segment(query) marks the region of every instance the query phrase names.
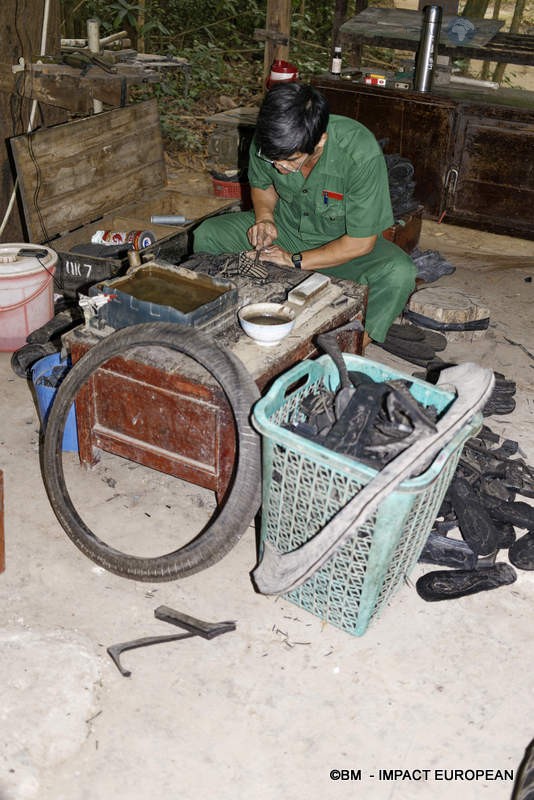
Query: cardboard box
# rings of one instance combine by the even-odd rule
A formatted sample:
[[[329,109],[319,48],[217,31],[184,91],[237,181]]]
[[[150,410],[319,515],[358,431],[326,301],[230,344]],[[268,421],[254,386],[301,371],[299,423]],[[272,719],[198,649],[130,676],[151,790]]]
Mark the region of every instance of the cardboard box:
[[[386,75],[383,74],[367,73],[364,76],[364,83],[368,85],[379,86],[386,87]]]
[[[73,252],[74,246],[91,242],[91,236],[98,230],[150,230],[157,236],[157,243],[140,252],[157,256],[160,245],[169,245],[176,258],[188,254],[191,230],[203,219],[235,206],[238,201],[214,197],[211,186],[201,194],[185,190],[180,181],[167,178],[157,104],[155,99],[116,109],[12,138],[11,145],[18,176],[28,240],[33,243],[46,243],[59,254],[55,283],[57,291],[71,298],[96,282],[122,274],[128,267],[128,259],[82,255]],[[181,214],[192,223],[175,227],[150,224],[150,217],[156,214]]]

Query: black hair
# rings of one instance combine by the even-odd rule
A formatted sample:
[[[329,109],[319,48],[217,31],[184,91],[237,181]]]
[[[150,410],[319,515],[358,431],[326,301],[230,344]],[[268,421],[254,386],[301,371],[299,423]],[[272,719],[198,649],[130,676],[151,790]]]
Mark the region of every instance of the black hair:
[[[260,108],[257,121],[255,138],[258,148],[265,157],[272,159],[284,159],[296,152],[311,154],[327,128],[329,117],[329,110],[326,98],[311,86],[295,82],[275,84],[267,93]]]

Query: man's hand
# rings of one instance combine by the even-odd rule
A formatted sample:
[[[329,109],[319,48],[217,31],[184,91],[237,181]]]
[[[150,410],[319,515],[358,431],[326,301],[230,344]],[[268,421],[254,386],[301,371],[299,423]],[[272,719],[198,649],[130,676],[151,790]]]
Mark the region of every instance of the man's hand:
[[[275,223],[270,220],[259,220],[249,228],[247,235],[252,246],[258,249],[264,248],[270,246],[277,237],[278,233]]]
[[[282,267],[294,268],[294,264],[291,258],[291,254],[277,245],[273,245],[262,248],[260,255],[260,260],[272,263]]]

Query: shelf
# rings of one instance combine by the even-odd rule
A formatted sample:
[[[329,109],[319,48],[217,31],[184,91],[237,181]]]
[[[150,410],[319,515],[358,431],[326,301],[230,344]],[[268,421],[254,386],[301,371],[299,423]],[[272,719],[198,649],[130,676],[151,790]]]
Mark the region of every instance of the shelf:
[[[344,23],[340,29],[340,40],[344,47],[367,45],[416,52],[419,45],[422,23],[422,12],[399,9],[368,8]],[[455,17],[444,14],[442,22],[438,53],[456,59],[470,58],[489,61],[530,66],[534,66],[534,36],[497,32],[504,22],[492,20],[470,20],[476,25],[474,37],[462,44],[452,41],[447,32],[447,27]]]

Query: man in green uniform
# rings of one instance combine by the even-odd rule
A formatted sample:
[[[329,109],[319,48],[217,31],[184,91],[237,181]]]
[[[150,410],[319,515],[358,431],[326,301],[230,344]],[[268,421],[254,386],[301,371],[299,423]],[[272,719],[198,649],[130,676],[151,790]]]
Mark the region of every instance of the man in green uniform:
[[[223,253],[259,249],[261,260],[306,271],[316,271],[369,286],[364,345],[373,340],[382,343],[392,322],[401,311],[414,288],[416,269],[412,260],[397,246],[382,237],[382,232],[393,224],[386,163],[381,150],[372,132],[356,121],[329,113],[326,99],[311,86],[293,83],[275,85],[266,95],[259,112],[255,136],[250,149],[248,174],[254,211],[224,214],[204,221],[195,232],[194,252]]]

